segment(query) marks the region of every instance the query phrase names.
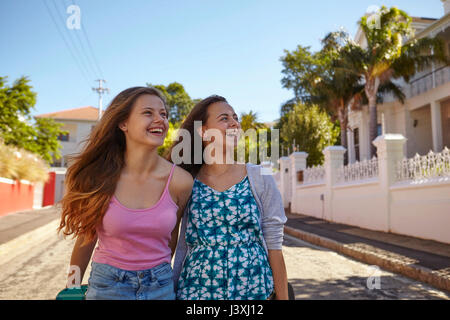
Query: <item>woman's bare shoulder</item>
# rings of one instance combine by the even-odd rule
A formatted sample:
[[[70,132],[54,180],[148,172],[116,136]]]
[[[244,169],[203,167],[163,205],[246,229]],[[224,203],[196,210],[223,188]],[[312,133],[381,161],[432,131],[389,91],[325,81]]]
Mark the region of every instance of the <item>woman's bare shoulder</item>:
[[[186,185],[190,188],[192,187],[193,183],[193,178],[191,174],[189,172],[182,168],[176,165],[173,173],[175,180],[181,184]]]
[[[180,207],[184,207],[190,196],[192,192],[193,184],[193,179],[190,173],[178,166],[175,166],[171,182],[169,187],[171,194],[174,194],[176,198],[176,202]]]
[[[170,184],[170,188],[175,191],[182,192],[189,190],[191,190],[193,185],[193,180],[192,176],[189,172],[178,166],[175,166],[172,176],[172,179]],[[165,159],[164,160],[171,168],[174,164]]]

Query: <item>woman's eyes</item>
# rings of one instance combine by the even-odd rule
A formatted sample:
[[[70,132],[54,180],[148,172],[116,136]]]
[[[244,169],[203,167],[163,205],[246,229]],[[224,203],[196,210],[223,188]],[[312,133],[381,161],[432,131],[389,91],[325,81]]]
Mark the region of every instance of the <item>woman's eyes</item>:
[[[239,122],[238,118],[237,117],[233,117],[234,120],[238,122]],[[230,118],[226,117],[223,117],[222,120],[227,120]]]
[[[221,118],[221,120],[226,121],[228,121],[229,118],[227,117],[229,116],[225,116]],[[233,117],[233,119],[237,122],[239,122],[239,119],[237,117]]]
[[[222,119],[227,119],[230,117],[228,116],[223,116]],[[238,120],[238,118],[237,117],[233,117],[234,120]]]
[[[167,118],[167,113],[163,112],[162,114],[161,112],[161,116],[165,118]],[[151,116],[152,112],[148,111],[147,111],[143,113],[146,114],[150,114]]]

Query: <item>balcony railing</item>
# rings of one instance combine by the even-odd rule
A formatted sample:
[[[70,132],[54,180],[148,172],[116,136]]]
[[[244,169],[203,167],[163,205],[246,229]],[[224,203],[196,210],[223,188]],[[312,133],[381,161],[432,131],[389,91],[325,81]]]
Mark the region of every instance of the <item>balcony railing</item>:
[[[447,82],[450,82],[450,66],[443,66],[418,78],[410,82],[410,83],[406,90],[404,91],[408,98],[410,98],[419,95],[439,86]]]

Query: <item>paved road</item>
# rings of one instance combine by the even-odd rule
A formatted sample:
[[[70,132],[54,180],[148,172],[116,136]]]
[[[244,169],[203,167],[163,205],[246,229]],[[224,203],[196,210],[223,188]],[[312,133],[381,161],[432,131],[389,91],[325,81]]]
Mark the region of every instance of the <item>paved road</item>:
[[[448,294],[407,278],[380,270],[377,275],[366,265],[335,253],[326,249],[320,248],[286,235],[283,249],[288,271],[289,280],[293,285],[297,299],[450,299]],[[27,250],[16,250],[13,246],[3,245],[0,255],[0,299],[54,299],[58,291],[65,286],[68,265],[74,240],[64,240],[53,232],[56,223],[49,228],[50,232],[44,237],[27,243]],[[375,288],[371,290],[367,288],[367,278],[376,275],[380,276],[379,289]],[[83,283],[87,283],[90,268],[88,268]],[[377,287],[377,281],[369,281],[369,285]]]

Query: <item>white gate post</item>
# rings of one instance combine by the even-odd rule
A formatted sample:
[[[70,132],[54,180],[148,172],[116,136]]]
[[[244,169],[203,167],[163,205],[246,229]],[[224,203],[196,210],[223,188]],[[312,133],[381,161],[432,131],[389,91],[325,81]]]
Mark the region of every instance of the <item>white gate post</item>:
[[[324,197],[324,219],[326,220],[333,221],[333,186],[335,185],[337,176],[338,170],[344,163],[344,154],[347,150],[342,146],[328,146],[322,151],[325,157],[324,161],[325,175],[325,181],[326,185]]]
[[[287,157],[282,157],[277,161],[279,161],[280,167],[280,192],[282,196],[284,208],[288,208],[291,200],[291,191],[290,164],[290,159]]]
[[[299,213],[301,212],[297,212],[295,204],[296,193],[298,182],[298,180],[297,175],[299,171],[303,171],[306,170],[308,153],[304,152],[294,152],[289,156],[290,158],[291,172],[291,212],[295,213]]]
[[[380,205],[380,212],[385,215],[385,219],[386,223],[383,231],[390,232],[391,228],[391,219],[390,214],[391,208],[391,199],[390,186],[394,184],[396,175],[397,162],[403,159],[404,155],[404,145],[408,139],[400,134],[385,134],[377,137],[372,143],[377,147],[378,170],[380,186],[383,194],[384,203]]]

